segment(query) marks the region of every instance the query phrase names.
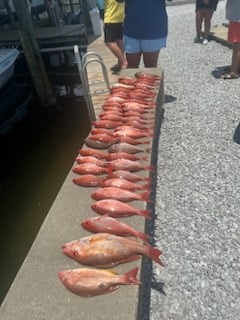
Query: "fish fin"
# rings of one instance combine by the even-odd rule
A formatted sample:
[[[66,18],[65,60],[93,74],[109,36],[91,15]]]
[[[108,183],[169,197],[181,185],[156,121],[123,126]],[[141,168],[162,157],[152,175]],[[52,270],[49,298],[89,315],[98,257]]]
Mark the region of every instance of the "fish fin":
[[[147,191],[141,194],[141,198],[142,200],[147,202],[151,202],[150,197],[151,191],[149,191],[151,190]]]
[[[151,213],[151,211],[149,210],[139,210],[139,215],[144,217],[149,220],[151,220],[152,219],[150,215]]]
[[[162,261],[161,261],[159,257],[162,253],[159,249],[154,247],[148,246],[148,256],[152,259],[159,264],[164,267],[164,265]]]
[[[139,284],[140,286],[141,282],[141,281],[136,278],[138,271],[138,267],[136,267],[132,269],[124,274],[124,279],[125,277],[126,284]]]
[[[154,166],[152,165],[150,166],[149,166],[146,168],[150,171],[154,171]]]
[[[137,232],[136,235],[138,238],[144,241],[144,243],[148,243],[148,241],[150,238],[150,236],[142,232]]]

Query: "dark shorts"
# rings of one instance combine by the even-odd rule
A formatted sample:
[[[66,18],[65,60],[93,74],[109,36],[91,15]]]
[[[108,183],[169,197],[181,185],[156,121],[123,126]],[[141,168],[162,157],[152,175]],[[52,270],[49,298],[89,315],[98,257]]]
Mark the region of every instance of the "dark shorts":
[[[218,3],[218,0],[209,0],[208,4],[206,4],[202,1],[204,0],[197,0],[196,3],[196,11],[200,9],[208,9],[213,10],[215,11],[217,7]]]
[[[104,38],[105,42],[115,42],[115,41],[123,39],[123,23],[108,23],[104,24]]]

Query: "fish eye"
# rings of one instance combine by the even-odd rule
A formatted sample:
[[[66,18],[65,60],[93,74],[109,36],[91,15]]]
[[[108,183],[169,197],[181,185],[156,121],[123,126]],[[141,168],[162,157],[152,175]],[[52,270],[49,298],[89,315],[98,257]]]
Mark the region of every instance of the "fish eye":
[[[105,287],[104,283],[100,283],[98,286],[99,289],[104,289]]]

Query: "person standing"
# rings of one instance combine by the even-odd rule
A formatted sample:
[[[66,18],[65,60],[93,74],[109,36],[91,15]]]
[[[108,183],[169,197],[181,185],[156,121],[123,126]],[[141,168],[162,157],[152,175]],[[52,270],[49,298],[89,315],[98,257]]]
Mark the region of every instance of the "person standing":
[[[104,40],[106,45],[112,52],[116,56],[117,60],[117,64],[110,69],[115,72],[119,72],[123,68],[127,67],[127,62],[125,58],[123,44],[123,31],[124,9],[124,3],[119,3],[114,0],[105,0],[104,13]]]
[[[226,7],[226,19],[229,20],[228,35],[228,41],[233,44],[232,45],[232,61],[230,69],[230,72],[225,73],[222,77],[224,79],[236,79],[240,77],[240,0],[227,0]]]
[[[196,19],[195,17],[196,23],[196,36],[194,40],[195,43],[200,43],[201,41],[204,45],[208,44],[208,38],[211,26],[211,22],[214,11],[217,9],[218,1],[219,0],[197,0],[196,3]],[[202,26],[204,22],[204,26],[203,39],[202,38]]]
[[[123,34],[125,52],[128,64],[128,68],[138,68],[142,57],[145,68],[152,67],[157,67],[160,50],[166,46],[168,30],[168,16],[167,16],[165,0],[125,0],[125,10],[124,29]],[[115,0],[122,3],[124,0]]]

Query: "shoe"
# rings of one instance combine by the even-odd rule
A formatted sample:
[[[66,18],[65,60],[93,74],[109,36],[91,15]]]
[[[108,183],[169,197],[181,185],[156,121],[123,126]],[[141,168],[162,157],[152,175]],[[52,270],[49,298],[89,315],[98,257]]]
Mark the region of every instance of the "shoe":
[[[203,40],[203,45],[207,45],[208,44],[208,40],[206,39]]]
[[[240,75],[234,72],[229,72],[231,73],[226,73],[221,76],[222,79],[227,80],[234,79],[238,79],[240,76]]]
[[[194,39],[194,43],[201,43],[202,41],[200,37],[196,36]]]

